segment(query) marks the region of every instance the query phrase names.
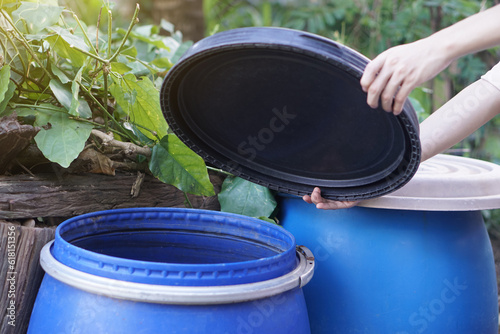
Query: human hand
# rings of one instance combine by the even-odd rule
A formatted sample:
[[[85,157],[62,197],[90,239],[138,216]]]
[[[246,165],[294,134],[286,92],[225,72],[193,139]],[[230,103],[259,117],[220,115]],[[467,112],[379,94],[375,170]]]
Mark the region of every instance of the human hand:
[[[412,90],[421,84],[431,79],[448,66],[452,62],[451,54],[447,53],[443,42],[439,36],[430,36],[430,37],[408,44],[397,46],[389,49],[380,54],[368,64],[360,81],[362,88],[367,94],[367,103],[373,108],[377,108],[380,100],[383,109],[388,112],[393,112],[396,116],[402,111],[404,103]]]
[[[306,195],[302,197],[304,201],[310,204],[315,204],[317,209],[323,209],[327,210],[336,209],[340,209],[351,208],[359,203],[356,201],[336,201],[325,199],[321,196],[321,191],[319,187],[315,187],[311,195]]]

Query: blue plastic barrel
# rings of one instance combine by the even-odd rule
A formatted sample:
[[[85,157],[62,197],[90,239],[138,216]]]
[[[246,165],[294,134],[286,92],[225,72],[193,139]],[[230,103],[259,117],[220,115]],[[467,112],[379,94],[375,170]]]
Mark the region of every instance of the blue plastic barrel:
[[[166,208],[141,208],[113,210],[83,215],[67,220],[57,228],[55,240],[44,247],[41,256],[41,264],[46,273],[39,291],[31,317],[28,333],[104,333],[109,334],[148,333],[310,333],[309,324],[302,288],[312,277],[314,261],[311,253],[304,247],[296,247],[294,237],[281,227],[259,220],[237,215],[205,210]]]
[[[491,246],[480,211],[441,211],[401,210],[357,207],[335,211],[319,210],[298,197],[283,195],[280,199],[280,220],[285,228],[295,235],[298,243],[305,245],[315,254],[316,267],[314,279],[304,290],[313,334],[355,333],[378,334],[450,333],[457,334],[498,334],[498,307],[496,274]]]

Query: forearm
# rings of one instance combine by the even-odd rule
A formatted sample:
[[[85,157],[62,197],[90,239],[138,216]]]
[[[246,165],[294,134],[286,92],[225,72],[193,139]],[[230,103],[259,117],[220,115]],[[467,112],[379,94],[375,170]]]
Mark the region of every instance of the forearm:
[[[435,44],[439,45],[450,61],[463,56],[493,47],[500,44],[500,4],[482,12],[472,15],[465,19],[434,34],[429,37]]]
[[[480,79],[463,90],[448,102],[426,119],[420,126],[420,137],[422,148],[422,161],[444,151],[464,139],[491,119],[500,113],[500,90],[487,81]]]

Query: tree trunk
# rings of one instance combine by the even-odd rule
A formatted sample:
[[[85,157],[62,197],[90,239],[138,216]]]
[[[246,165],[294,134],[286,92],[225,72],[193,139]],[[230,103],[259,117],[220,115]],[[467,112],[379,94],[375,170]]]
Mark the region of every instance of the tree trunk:
[[[170,185],[165,184],[151,176],[146,175],[139,186],[136,185],[138,178],[135,174],[125,173],[118,173],[114,176],[109,176],[97,174],[90,174],[76,175],[72,174],[62,175],[50,174],[0,176],[0,219],[23,219],[37,217],[70,217],[90,212],[131,207],[191,207],[203,209],[221,210],[216,196],[206,197],[188,195],[189,204],[181,191]],[[222,179],[219,175],[211,175],[211,179],[217,193],[221,190]]]
[[[44,272],[39,264],[40,251],[45,244],[54,238],[55,231],[55,227],[49,228],[39,228],[14,225],[0,220],[0,256],[2,260],[0,262],[0,308],[2,312],[0,319],[0,333],[5,334],[21,334],[26,333],[31,313]]]
[[[190,40],[195,42],[203,38],[205,34],[205,28],[203,8],[203,0],[154,0],[152,8],[152,16],[156,24],[159,24],[162,18],[173,24],[176,28],[182,32],[185,40]]]

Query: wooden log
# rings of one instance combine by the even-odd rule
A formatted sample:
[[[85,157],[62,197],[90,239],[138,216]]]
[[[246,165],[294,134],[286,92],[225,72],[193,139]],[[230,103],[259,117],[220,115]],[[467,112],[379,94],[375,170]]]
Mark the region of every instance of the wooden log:
[[[0,222],[0,308],[1,312],[0,325],[0,333],[5,334],[21,334],[26,333],[28,326],[32,310],[44,272],[39,264],[40,251],[45,244],[54,238],[55,227],[47,228],[26,227],[5,222]]]
[[[72,174],[60,175],[54,173],[50,174],[0,176],[0,219],[21,219],[37,217],[70,217],[90,212],[129,207],[189,207],[183,192],[172,186],[165,184],[149,175],[145,176],[138,194],[131,195],[131,190],[137,179],[137,174],[118,173],[114,176],[109,176],[89,173],[81,175]],[[192,207],[211,210],[219,210],[220,206],[216,196],[206,197],[188,195]],[[217,193],[223,180],[219,175],[215,174],[210,176]]]

